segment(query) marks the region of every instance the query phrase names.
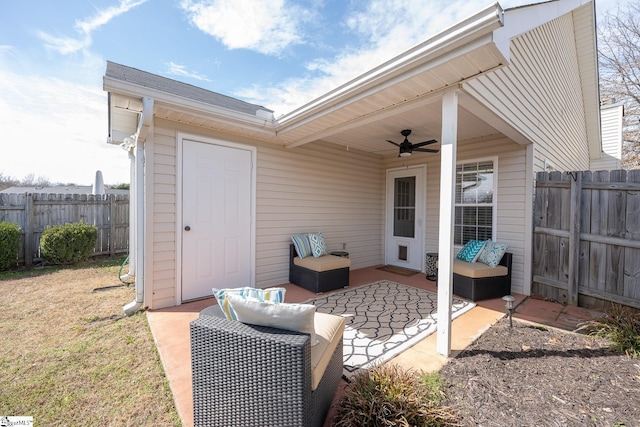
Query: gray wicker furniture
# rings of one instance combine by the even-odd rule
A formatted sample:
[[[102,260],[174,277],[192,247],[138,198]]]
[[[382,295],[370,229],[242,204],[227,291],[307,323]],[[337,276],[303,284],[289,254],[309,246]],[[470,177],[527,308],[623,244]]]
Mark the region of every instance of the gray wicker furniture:
[[[293,427],[322,426],[342,374],[343,354],[342,334],[340,333],[339,342],[316,389],[312,391],[311,354],[310,336],[306,334],[259,326],[249,325],[225,319],[220,311],[208,310],[190,324],[194,418],[194,427],[225,426],[254,426]]]
[[[507,273],[503,275],[499,275],[490,277],[474,278],[462,274],[458,274],[454,264],[453,277],[453,293],[461,297],[474,301],[497,298],[500,298],[511,293],[511,289],[512,253],[506,252],[498,265],[506,267]]]
[[[316,293],[318,293],[349,286],[349,267],[333,269],[326,271],[316,271],[311,269],[296,265],[294,260],[297,256],[294,244],[290,244],[289,271],[289,282],[305,288]],[[336,258],[334,255],[324,255],[328,257]]]

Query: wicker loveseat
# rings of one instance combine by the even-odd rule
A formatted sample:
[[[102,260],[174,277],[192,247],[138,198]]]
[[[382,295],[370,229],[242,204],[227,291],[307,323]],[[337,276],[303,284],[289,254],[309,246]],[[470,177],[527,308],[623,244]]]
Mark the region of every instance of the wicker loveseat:
[[[194,427],[215,426],[254,426],[293,427],[322,426],[342,374],[343,354],[342,334],[344,329],[344,318],[321,313],[315,313],[316,335],[320,342],[312,347],[308,334],[261,326],[250,325],[224,318],[217,305],[205,311],[190,324],[194,418]],[[326,337],[333,337],[330,344]],[[319,377],[318,369],[324,372]]]

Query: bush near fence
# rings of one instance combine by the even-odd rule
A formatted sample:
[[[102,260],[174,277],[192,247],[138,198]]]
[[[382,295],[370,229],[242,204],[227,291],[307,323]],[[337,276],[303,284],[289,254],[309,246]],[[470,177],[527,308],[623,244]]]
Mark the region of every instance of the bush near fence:
[[[52,194],[34,193],[0,193],[0,220],[16,224],[21,228],[20,245],[18,260],[18,264],[29,266],[41,258],[40,247],[40,237],[46,226],[62,225],[81,222],[96,226],[98,233],[96,244],[91,256],[106,255],[115,255],[129,252],[129,195]]]

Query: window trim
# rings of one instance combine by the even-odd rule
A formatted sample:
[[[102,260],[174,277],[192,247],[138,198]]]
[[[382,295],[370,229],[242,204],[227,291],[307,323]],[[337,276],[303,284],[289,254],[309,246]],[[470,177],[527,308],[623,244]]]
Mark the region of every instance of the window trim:
[[[474,158],[456,161],[456,170],[454,180],[454,187],[457,180],[457,166],[473,163],[480,163],[489,161],[493,161],[493,194],[491,207],[493,207],[492,212],[492,233],[491,240],[496,241],[498,223],[497,225],[498,197],[498,156],[490,156],[486,157]],[[456,208],[460,206],[464,206],[464,204],[457,204],[454,199],[453,220],[455,229],[456,220],[455,216]],[[454,242],[454,248],[462,248],[464,245],[459,245]]]

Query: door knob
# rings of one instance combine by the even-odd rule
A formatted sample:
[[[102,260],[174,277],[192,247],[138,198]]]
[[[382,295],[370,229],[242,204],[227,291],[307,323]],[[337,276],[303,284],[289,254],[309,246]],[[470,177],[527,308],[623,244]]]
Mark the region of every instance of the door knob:
[[[191,227],[190,229],[190,225],[189,227],[188,225],[184,227],[185,232],[186,231],[190,231]]]

